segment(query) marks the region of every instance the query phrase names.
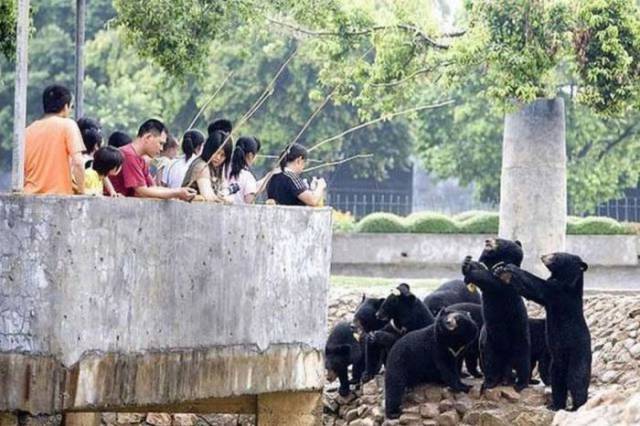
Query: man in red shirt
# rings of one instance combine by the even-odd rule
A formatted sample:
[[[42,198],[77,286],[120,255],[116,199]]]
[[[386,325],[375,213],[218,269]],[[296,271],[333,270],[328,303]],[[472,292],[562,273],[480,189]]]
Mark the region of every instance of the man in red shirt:
[[[159,154],[167,139],[167,129],[161,121],[154,119],[149,119],[142,124],[135,139],[131,143],[120,148],[124,158],[121,171],[117,176],[109,177],[116,192],[128,197],[135,197],[169,199],[176,198],[187,201],[191,200],[196,194],[193,189],[185,188],[167,188],[155,186],[153,179],[150,175],[148,166],[143,156],[146,155],[152,158]]]

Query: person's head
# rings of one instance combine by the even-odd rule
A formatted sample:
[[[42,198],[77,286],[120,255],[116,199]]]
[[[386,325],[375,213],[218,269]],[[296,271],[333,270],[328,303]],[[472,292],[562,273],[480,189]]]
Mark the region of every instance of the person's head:
[[[178,146],[179,148],[178,141],[171,134],[167,134],[167,139],[160,154],[160,156],[166,157],[172,159],[176,158],[178,153]]]
[[[123,155],[118,148],[110,146],[100,147],[95,153],[92,168],[101,176],[113,176],[118,174],[121,169],[123,161]]]
[[[160,121],[156,119],[149,119],[142,124],[139,129],[137,135],[137,146],[141,148],[140,155],[146,155],[152,158],[158,155],[162,151],[163,147],[167,140],[168,132],[164,124]]]
[[[291,169],[295,173],[303,173],[305,166],[305,161],[307,157],[308,153],[305,147],[299,144],[295,143],[286,148],[286,150],[282,153],[280,162],[280,166],[283,171],[285,167]]]
[[[97,120],[88,117],[84,117],[77,120],[77,123],[81,133],[86,150],[82,152],[91,155],[102,145],[103,139],[101,126]]]
[[[183,137],[182,146],[182,150],[185,156],[185,160],[189,160],[193,156],[200,155],[205,139],[204,134],[198,130],[194,129],[186,132]]]
[[[260,149],[260,141],[254,137],[240,137],[237,141],[232,155],[231,166],[231,171],[230,175],[237,178],[242,170],[251,166],[255,160],[255,158]]]
[[[232,139],[227,140],[228,135],[225,133],[220,131],[216,131],[210,134],[205,143],[200,157],[206,162],[209,162],[216,168],[222,167],[224,164],[228,164],[231,158],[232,148]],[[224,143],[224,146],[221,150],[220,148]]]
[[[227,133],[231,133],[233,126],[230,120],[222,118],[223,119],[218,119],[209,124],[208,129],[208,134],[210,135],[217,131],[221,131]]]
[[[70,90],[64,86],[60,85],[50,85],[44,89],[42,100],[44,112],[46,114],[58,114],[64,117],[69,117],[72,109],[72,95]]]
[[[109,137],[108,141],[108,145],[113,147],[118,148],[125,146],[132,142],[132,138],[127,134],[121,131],[114,131]]]

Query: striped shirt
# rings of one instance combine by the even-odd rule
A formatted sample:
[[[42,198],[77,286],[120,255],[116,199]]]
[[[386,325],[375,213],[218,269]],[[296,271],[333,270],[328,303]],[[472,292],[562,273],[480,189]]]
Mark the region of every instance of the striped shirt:
[[[273,199],[278,205],[302,206],[306,205],[297,197],[302,193],[309,189],[306,183],[297,174],[285,169],[285,171],[274,175],[270,180],[267,186],[267,195],[269,199]]]

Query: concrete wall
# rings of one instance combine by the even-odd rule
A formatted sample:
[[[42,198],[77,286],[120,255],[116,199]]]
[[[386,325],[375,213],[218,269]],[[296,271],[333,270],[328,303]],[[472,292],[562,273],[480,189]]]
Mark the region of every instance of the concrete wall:
[[[0,373],[0,410],[23,409],[42,412],[55,410],[121,406],[136,407],[277,391],[319,389],[323,382],[322,350],[326,334],[326,314],[331,251],[330,210],[263,206],[228,206],[155,200],[0,196],[0,352],[14,354],[12,358],[0,357],[0,368],[12,366],[8,375]],[[25,396],[24,388],[34,389],[17,370],[32,376],[34,361],[39,368],[44,361],[56,365],[42,390],[55,395]],[[32,358],[15,358],[18,353]]]
[[[398,278],[448,278],[460,276],[460,264],[466,255],[479,256],[487,238],[495,237],[490,235],[442,234],[335,234],[333,240],[332,274],[393,277]],[[638,260],[640,254],[639,237],[631,235],[599,236],[567,235],[566,251],[580,255],[590,266],[586,279],[588,287],[633,288],[640,289],[640,264]]]

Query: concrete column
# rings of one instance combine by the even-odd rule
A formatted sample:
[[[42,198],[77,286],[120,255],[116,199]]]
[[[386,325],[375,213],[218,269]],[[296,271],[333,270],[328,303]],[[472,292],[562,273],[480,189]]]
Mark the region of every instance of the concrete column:
[[[76,85],[75,90],[75,115],[76,119],[83,117],[84,113],[84,96],[83,83],[85,72],[84,52],[85,36],[85,13],[86,5],[85,0],[76,0],[76,23],[75,70]]]
[[[566,163],[565,118],[564,102],[562,98],[538,100],[524,107],[519,111],[506,116],[504,134],[500,202],[500,236],[504,238],[517,239],[522,241],[525,255],[524,267],[544,276],[549,275],[540,261],[540,255],[550,252],[564,250],[565,244],[567,197],[566,192]]]
[[[257,426],[317,426],[321,425],[322,417],[322,406],[321,401],[322,395],[320,391],[313,392],[287,392],[264,394],[258,395],[257,412]]]
[[[15,192],[22,192],[24,185],[24,158],[25,152],[24,141],[26,122],[27,96],[28,70],[28,47],[29,25],[29,0],[18,0],[18,7],[16,53],[16,62],[15,85],[14,108],[13,143],[12,172],[12,190]]]

